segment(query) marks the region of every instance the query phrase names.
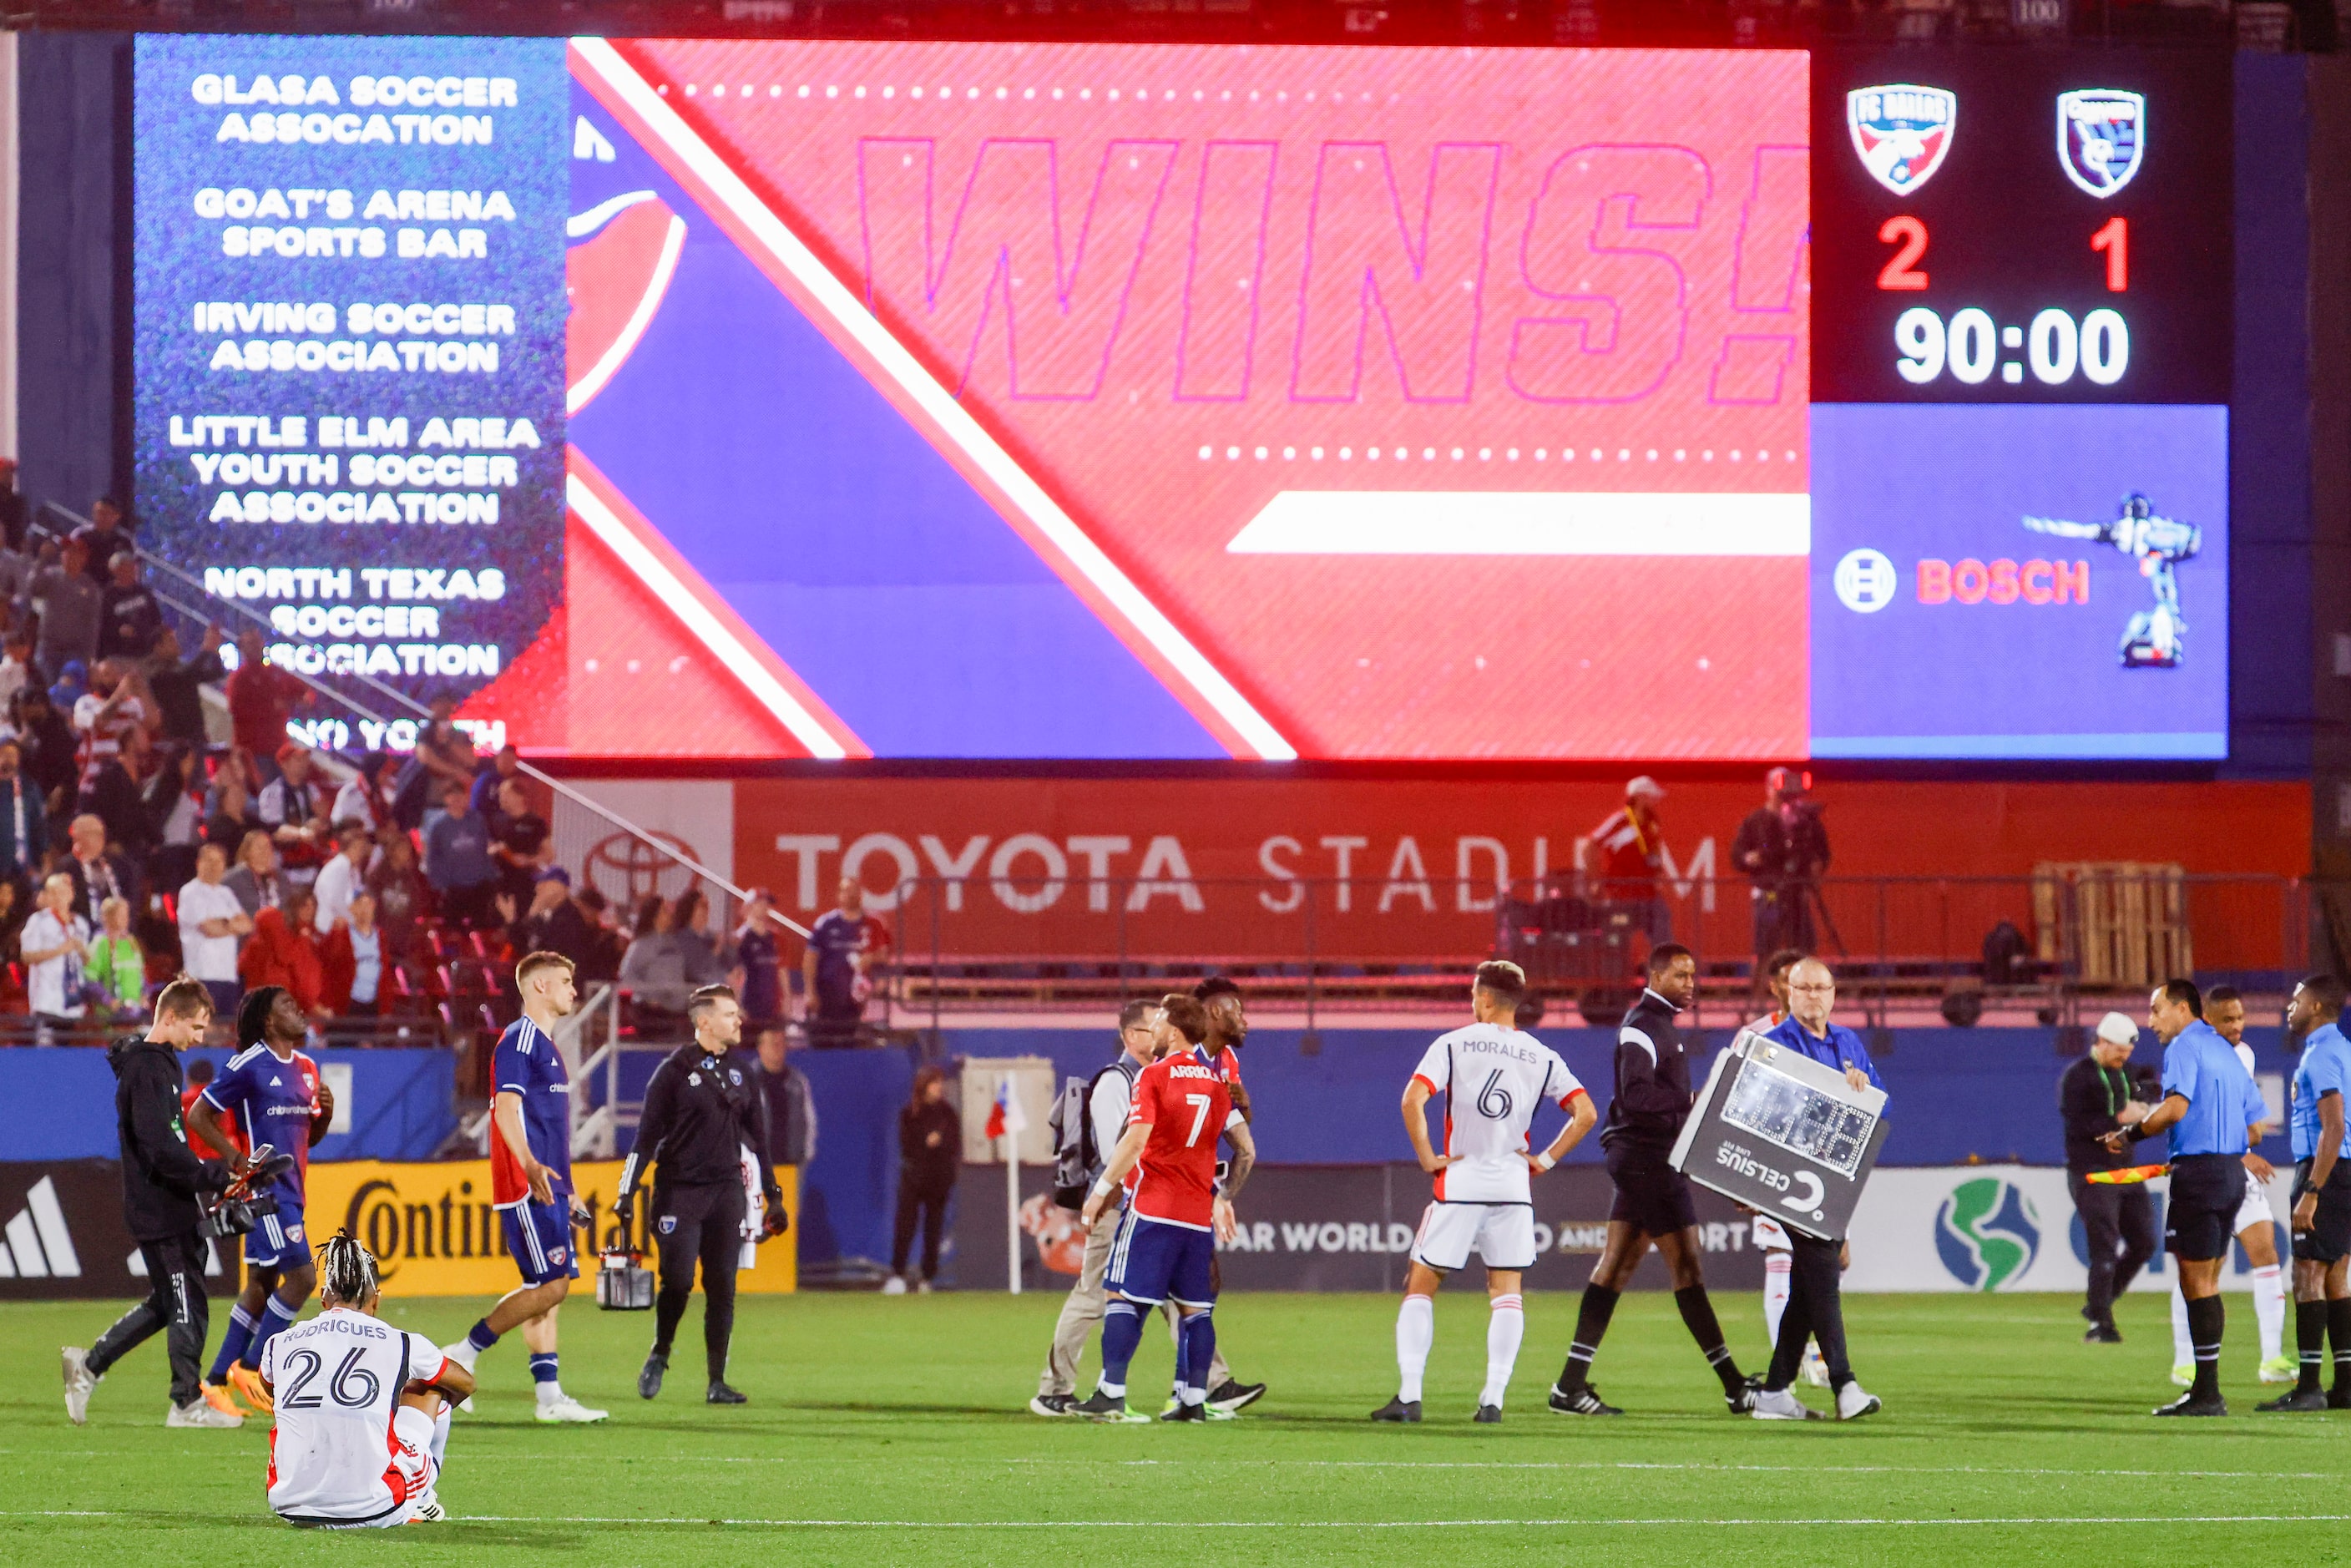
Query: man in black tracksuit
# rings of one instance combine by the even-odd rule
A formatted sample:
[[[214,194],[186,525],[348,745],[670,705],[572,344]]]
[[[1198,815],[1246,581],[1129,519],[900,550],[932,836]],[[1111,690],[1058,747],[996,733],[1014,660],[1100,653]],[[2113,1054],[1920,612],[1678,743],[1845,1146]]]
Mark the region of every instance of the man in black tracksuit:
[[[212,1012],[212,998],[202,982],[183,977],[165,987],[157,1000],[153,1023],[144,1037],[125,1038],[110,1048],[107,1058],[118,1079],[116,1100],[126,1221],[151,1281],[151,1296],[120,1318],[88,1353],[69,1346],[63,1354],[68,1412],[74,1424],[83,1424],[91,1387],[122,1355],[160,1331],[165,1333],[171,1374],[171,1406],[166,1424],[174,1427],[236,1427],[242,1418],[214,1410],[202,1396],[202,1357],[208,1329],[208,1301],[204,1284],[207,1246],[199,1231],[198,1193],[216,1193],[228,1185],[235,1171],[221,1161],[200,1158],[190,1149],[182,1123],[182,1072],[176,1051],[201,1042]]]
[[[2110,1149],[2101,1139],[2142,1120],[2148,1107],[2137,1098],[2126,1066],[2139,1031],[2131,1019],[2119,1012],[2108,1012],[2098,1026],[2089,1051],[2061,1074],[2059,1092],[2069,1190],[2084,1225],[2088,1270],[2087,1298],[2081,1313],[2091,1324],[2084,1338],[2093,1343],[2121,1343],[2112,1315],[2112,1304],[2156,1252],[2157,1239],[2153,1206],[2147,1186],[2093,1184],[2088,1175],[2134,1164],[2134,1156]]]
[[[648,1085],[634,1146],[624,1166],[616,1208],[624,1231],[632,1231],[635,1192],[647,1164],[659,1165],[649,1212],[659,1256],[656,1339],[637,1383],[642,1397],[653,1399],[660,1389],[676,1329],[691,1293],[698,1260],[705,1300],[706,1402],[716,1405],[744,1404],[747,1397],[724,1381],[734,1312],[735,1282],[747,1204],[742,1164],[747,1149],[756,1166],[764,1203],[763,1238],[781,1233],[788,1222],[765,1143],[753,1074],[729,1052],[740,1040],[743,1012],[731,988],[713,985],[693,992],[687,1007],[696,1039],[661,1062]]]
[[[1647,955],[1647,985],[1621,1024],[1614,1057],[1614,1088],[1601,1137],[1614,1193],[1602,1256],[1584,1291],[1571,1354],[1547,1403],[1557,1414],[1618,1416],[1622,1410],[1604,1403],[1588,1381],[1589,1369],[1619,1298],[1653,1245],[1664,1256],[1682,1318],[1720,1381],[1727,1404],[1734,1415],[1751,1408],[1754,1391],[1728,1351],[1703,1281],[1700,1241],[1689,1182],[1667,1162],[1693,1102],[1689,1060],[1675,1018],[1696,995],[1696,963],[1691,952],[1677,944],[1660,944]]]

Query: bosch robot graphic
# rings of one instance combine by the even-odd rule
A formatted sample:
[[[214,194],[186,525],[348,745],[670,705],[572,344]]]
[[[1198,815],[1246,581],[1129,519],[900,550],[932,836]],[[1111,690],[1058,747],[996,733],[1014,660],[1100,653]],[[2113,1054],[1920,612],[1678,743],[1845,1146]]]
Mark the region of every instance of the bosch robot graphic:
[[[2173,668],[2183,663],[2186,625],[2180,608],[2176,568],[2199,554],[2203,531],[2195,525],[2156,515],[2147,496],[2135,493],[2124,498],[2116,519],[2099,524],[2026,516],[2024,528],[2044,535],[2108,544],[2134,561],[2153,590],[2155,607],[2132,613],[2119,644],[2120,664],[2128,668]]]

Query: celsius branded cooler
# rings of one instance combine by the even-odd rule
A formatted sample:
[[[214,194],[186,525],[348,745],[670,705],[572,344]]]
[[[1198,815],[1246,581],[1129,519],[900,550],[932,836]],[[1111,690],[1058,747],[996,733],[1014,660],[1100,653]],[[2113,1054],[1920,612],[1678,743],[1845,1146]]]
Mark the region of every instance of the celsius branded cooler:
[[[1855,1092],[1840,1072],[1785,1049],[1753,1032],[1745,1031],[1718,1056],[1673,1151],[1670,1163],[1693,1181],[1815,1238],[1841,1241],[1884,1140],[1886,1092],[1872,1086]]]

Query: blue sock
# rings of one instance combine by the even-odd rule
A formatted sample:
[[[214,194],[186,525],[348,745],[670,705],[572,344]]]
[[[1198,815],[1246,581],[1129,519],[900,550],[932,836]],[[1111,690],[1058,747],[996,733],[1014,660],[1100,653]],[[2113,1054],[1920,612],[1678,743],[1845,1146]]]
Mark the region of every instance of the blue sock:
[[[211,1367],[207,1381],[218,1385],[224,1382],[230,1367],[238,1360],[251,1341],[256,1321],[240,1303],[233,1308],[221,1347]]]
[[[539,1385],[553,1384],[559,1381],[558,1356],[556,1353],[532,1354],[528,1360],[529,1368],[534,1383]]]
[[[498,1342],[500,1335],[491,1329],[486,1320],[477,1320],[466,1335],[467,1343],[471,1344],[476,1352],[486,1351]]]
[[[1130,1301],[1119,1300],[1107,1303],[1102,1329],[1102,1390],[1114,1397],[1123,1397],[1127,1370],[1142,1337],[1141,1309]]]
[[[1212,1311],[1203,1311],[1183,1319],[1179,1326],[1177,1386],[1178,1398],[1186,1406],[1197,1406],[1206,1403],[1207,1372],[1214,1363],[1216,1340]]]
[[[264,1347],[277,1333],[294,1322],[298,1308],[287,1306],[274,1292],[266,1300],[264,1311],[241,1357],[242,1364],[257,1371]]]

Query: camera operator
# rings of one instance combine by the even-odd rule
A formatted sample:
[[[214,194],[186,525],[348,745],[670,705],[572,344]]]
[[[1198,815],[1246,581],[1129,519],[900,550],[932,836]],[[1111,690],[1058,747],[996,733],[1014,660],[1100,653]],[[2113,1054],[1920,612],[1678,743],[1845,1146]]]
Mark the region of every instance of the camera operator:
[[[1812,952],[1816,945],[1812,915],[1820,879],[1830,864],[1831,852],[1819,804],[1809,798],[1810,774],[1803,770],[1781,767],[1766,774],[1766,803],[1742,821],[1731,850],[1732,863],[1751,881],[1752,927],[1759,988],[1766,957],[1782,947]]]
[[[151,1281],[151,1295],[115,1322],[89,1351],[69,1346],[62,1353],[66,1404],[72,1423],[83,1425],[93,1385],[129,1351],[161,1330],[166,1333],[171,1376],[170,1427],[236,1427],[243,1417],[216,1409],[203,1397],[201,1360],[209,1325],[204,1280],[207,1245],[200,1233],[199,1194],[221,1192],[246,1164],[199,1158],[189,1147],[181,1120],[181,1070],[175,1053],[202,1042],[214,1006],[204,983],[183,976],[164,987],[155,1004],[154,1021],[143,1038],[128,1037],[109,1049],[109,1062],[118,1080],[116,1101],[126,1221]]]

